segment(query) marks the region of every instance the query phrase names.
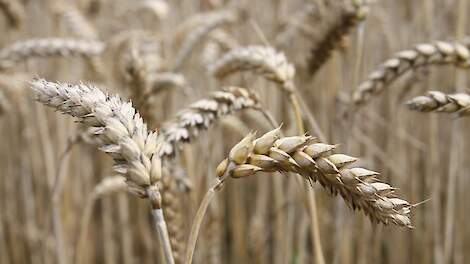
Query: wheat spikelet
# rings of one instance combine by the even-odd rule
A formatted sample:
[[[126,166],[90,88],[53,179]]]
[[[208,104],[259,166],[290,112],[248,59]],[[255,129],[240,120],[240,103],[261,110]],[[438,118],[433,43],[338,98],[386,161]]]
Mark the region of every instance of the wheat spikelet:
[[[217,173],[221,180],[228,175],[234,178],[246,177],[261,171],[266,172],[272,172],[277,171],[298,173],[308,180],[313,182],[317,181],[334,194],[340,194],[347,203],[354,209],[361,209],[372,221],[387,224],[393,223],[400,226],[411,227],[411,223],[409,218],[411,205],[407,202],[394,196],[394,188],[387,184],[379,181],[376,177],[378,173],[361,168],[346,168],[358,159],[342,154],[330,154],[337,146],[320,143],[312,143],[313,138],[309,136],[281,137],[279,128],[269,132],[255,140],[255,134],[251,133],[230,150],[229,158],[223,161],[217,168]]]
[[[427,95],[423,96],[419,96],[412,99],[406,103],[409,109],[412,110],[422,112],[429,112],[452,113],[456,113],[460,116],[465,116],[470,114],[470,95],[466,93],[446,94],[439,91],[429,91]]]
[[[312,46],[309,59],[308,60],[308,67],[311,75],[315,74],[322,65],[331,57],[331,53],[335,50],[341,41],[341,40],[351,29],[355,27],[358,22],[364,19],[367,12],[366,1],[362,0],[344,0],[342,1],[329,1],[325,4],[326,6],[324,12],[320,12],[319,17],[316,18],[311,30],[310,39]]]
[[[217,16],[211,17],[202,25],[191,31],[184,41],[181,47],[177,52],[173,69],[178,69],[182,66],[196,46],[206,36],[212,31],[217,28],[227,24],[234,23],[237,19],[236,13],[227,13],[227,16]]]
[[[284,54],[277,51],[271,47],[267,46],[246,46],[230,51],[212,65],[210,67],[209,72],[217,78],[223,78],[236,72],[245,71],[252,71],[271,81],[282,84],[284,88],[291,90],[294,88],[286,85],[286,84],[292,81],[295,75],[295,68],[287,60]]]
[[[105,47],[104,43],[92,40],[67,39],[63,38],[47,38],[45,39],[32,39],[15,43],[0,50],[0,70],[4,70],[11,67],[20,62],[33,57],[51,57],[56,56],[60,57],[81,56],[86,57],[95,56],[101,54]]]
[[[0,10],[2,11],[11,27],[17,28],[21,27],[22,24],[25,18],[25,11],[23,5],[16,0],[0,0]]]
[[[417,44],[414,48],[398,52],[396,56],[386,61],[376,70],[369,74],[368,78],[363,82],[359,86],[354,92],[353,97],[353,101],[355,105],[365,105],[373,96],[381,93],[396,79],[405,73],[420,67],[431,65],[453,65],[457,67],[465,68],[469,67],[470,52],[466,45],[456,42],[450,42],[438,41],[431,44]]]
[[[220,91],[214,92],[209,99],[203,99],[191,104],[188,108],[183,110],[178,113],[175,119],[164,124],[161,129],[159,139],[159,155],[162,157],[169,157],[174,156],[178,148],[178,143],[191,141],[200,131],[206,129],[216,120],[226,115],[245,109],[260,109],[261,107],[256,96],[244,88],[234,87],[230,87]]]
[[[90,23],[77,8],[69,4],[64,4],[60,3],[54,8],[54,12],[60,20],[67,28],[73,35],[79,38],[90,39],[98,39],[98,33],[93,25],[90,24]]]

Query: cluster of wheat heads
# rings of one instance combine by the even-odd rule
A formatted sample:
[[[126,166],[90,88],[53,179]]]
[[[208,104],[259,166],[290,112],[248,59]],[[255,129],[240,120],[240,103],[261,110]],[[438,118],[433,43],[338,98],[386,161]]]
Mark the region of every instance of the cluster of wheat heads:
[[[437,117],[410,113],[400,105],[388,99],[371,111],[359,112],[354,120],[338,114],[345,105],[357,110],[392,85],[402,88],[402,96],[416,88],[457,87],[454,93],[432,91],[405,103],[410,110],[468,116],[470,103],[464,70],[470,60],[469,44],[461,30],[453,37],[454,24],[465,25],[465,0],[443,1],[295,0],[291,1],[204,1],[130,0],[30,1],[0,0],[0,27],[6,31],[0,38],[0,130],[6,135],[0,143],[0,213],[0,263],[83,263],[94,262],[151,263],[164,258],[165,263],[333,263],[420,262],[458,263],[466,257],[468,231],[461,227],[467,217],[459,201],[465,200],[466,147],[464,119],[443,118],[443,122],[462,125],[455,129],[435,123]],[[38,101],[75,119],[57,118],[53,112],[30,102],[28,85],[34,90]],[[376,62],[388,57],[389,50],[397,50],[419,40],[446,39],[417,45],[397,53],[376,69]],[[430,65],[448,65],[436,74],[422,75]],[[417,78],[405,88],[397,80],[403,76]],[[417,208],[411,201],[425,200],[430,194],[432,202]],[[347,155],[335,153],[339,146],[327,142],[338,142]],[[362,83],[356,83],[369,69],[370,73]],[[409,124],[417,125],[411,134]],[[135,202],[139,197],[148,203]]]

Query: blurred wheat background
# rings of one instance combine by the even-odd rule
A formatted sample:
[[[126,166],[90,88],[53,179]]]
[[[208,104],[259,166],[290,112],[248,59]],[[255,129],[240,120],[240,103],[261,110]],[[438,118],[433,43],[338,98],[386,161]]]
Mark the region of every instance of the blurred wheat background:
[[[165,169],[159,186],[175,263],[182,263],[192,223],[202,199],[216,175],[216,168],[234,146],[251,131],[258,131],[257,137],[274,128],[265,116],[271,116],[287,136],[302,135],[304,131],[325,143],[338,144],[338,151],[360,159],[357,166],[380,172],[380,180],[395,186],[397,195],[418,206],[411,206],[411,228],[374,223],[360,211],[350,209],[340,196],[333,196],[317,182],[311,186],[293,173],[261,173],[241,179],[228,179],[212,201],[202,224],[192,263],[467,263],[470,258],[470,229],[467,225],[470,194],[465,188],[470,185],[470,141],[464,137],[470,132],[465,116],[469,106],[467,73],[470,42],[466,37],[470,4],[465,0],[370,0],[261,0],[257,1],[203,0],[0,0],[0,173],[0,263],[165,263],[158,235],[154,230],[148,204],[134,194],[112,168],[112,159],[98,150],[82,124],[36,102],[29,84],[35,77],[61,83],[94,84],[108,94],[119,94],[124,101],[131,100],[151,130],[167,137],[173,123],[189,112],[198,134],[188,138],[184,129],[177,139],[162,138],[169,145],[162,157]],[[247,89],[234,92],[237,96],[253,98],[244,91],[256,94],[253,100],[241,97],[236,106],[224,105],[231,95],[214,93],[229,85]],[[272,46],[273,50],[263,50],[278,75],[269,75],[270,68],[256,61],[256,47]],[[365,104],[352,95],[370,85],[375,79],[385,91],[368,93]],[[406,106],[406,102],[431,90],[441,91],[417,100],[431,106]],[[300,118],[292,112],[291,100],[294,93],[300,98]],[[392,83],[384,68],[400,76]],[[458,113],[419,113],[411,109],[446,112]],[[226,110],[212,110],[214,100]],[[192,103],[205,98],[212,98],[210,102]],[[173,141],[190,141],[177,147]],[[408,64],[402,72],[398,62]],[[248,67],[245,60],[251,61],[256,67]],[[387,67],[378,67],[387,60]]]

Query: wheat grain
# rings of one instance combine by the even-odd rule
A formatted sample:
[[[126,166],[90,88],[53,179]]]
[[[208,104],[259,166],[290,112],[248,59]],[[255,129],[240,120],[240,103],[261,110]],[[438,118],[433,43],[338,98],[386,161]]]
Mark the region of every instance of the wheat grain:
[[[409,109],[416,111],[423,112],[431,112],[452,113],[456,113],[460,116],[465,116],[470,114],[470,95],[466,93],[447,94],[437,91],[429,91],[427,95],[423,96],[419,96],[412,99],[406,103]]]
[[[261,107],[256,96],[244,88],[234,87],[230,87],[220,91],[214,92],[209,99],[202,99],[190,105],[187,109],[181,110],[173,120],[164,124],[161,129],[159,137],[159,155],[162,157],[169,157],[174,156],[180,143],[191,141],[201,130],[206,129],[216,120],[222,117],[244,109],[260,109]]]
[[[469,68],[470,51],[464,44],[457,42],[450,42],[438,41],[431,44],[417,44],[414,48],[398,52],[394,57],[386,61],[377,69],[370,73],[367,79],[358,86],[353,95],[353,101],[356,106],[364,105],[371,100],[373,95],[377,95],[384,91],[394,80],[406,73],[421,67],[432,65],[453,65],[457,67]]]
[[[56,38],[47,38],[45,39],[33,39],[17,42],[0,50],[0,70],[4,70],[11,67],[20,62],[33,57],[60,57],[81,56],[86,57],[95,56],[101,54],[105,48],[105,44],[99,41],[74,39]]]
[[[331,53],[336,49],[344,36],[361,21],[364,19],[367,13],[367,4],[365,0],[347,0],[345,1],[330,1],[326,2],[323,12],[318,12],[318,17],[314,18],[314,22],[312,26],[312,31],[309,35],[312,45],[309,59],[308,60],[308,67],[311,75],[315,74],[324,63],[331,57]]]

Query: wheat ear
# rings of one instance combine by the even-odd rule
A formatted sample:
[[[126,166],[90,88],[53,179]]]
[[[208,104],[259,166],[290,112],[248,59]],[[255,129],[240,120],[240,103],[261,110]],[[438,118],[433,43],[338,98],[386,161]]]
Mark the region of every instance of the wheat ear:
[[[147,197],[152,207],[151,213],[155,220],[167,263],[174,263],[170,244],[161,206],[161,197],[158,185],[161,178],[161,160],[157,154],[157,133],[148,131],[147,126],[130,102],[124,102],[117,96],[108,96],[97,88],[91,85],[80,84],[76,85],[48,82],[42,79],[38,79],[31,82],[31,87],[36,93],[36,97],[38,101],[59,111],[77,118],[83,123],[88,126],[100,143],[99,149],[111,156],[115,160],[114,170],[124,176],[131,192],[141,197]]]
[[[246,109],[255,109],[264,112],[256,95],[248,90],[240,87],[229,87],[219,91],[213,92],[209,99],[203,99],[195,102],[186,109],[181,110],[174,119],[164,124],[161,129],[159,137],[159,155],[162,157],[171,157],[175,155],[179,144],[185,142],[190,142],[201,130],[205,130],[215,121],[226,115]]]
[[[394,80],[406,73],[421,67],[431,65],[453,65],[457,67],[468,68],[470,65],[469,61],[470,57],[470,51],[464,44],[457,42],[450,42],[438,41],[431,44],[417,44],[414,48],[398,52],[394,57],[386,61],[377,69],[370,73],[366,80],[360,84],[353,94],[353,101],[356,106],[364,105],[371,100],[373,95],[377,95],[384,91]]]
[[[254,133],[249,134],[231,149],[228,158],[221,162],[217,168],[217,177],[201,203],[192,226],[185,258],[185,263],[191,263],[200,225],[210,202],[228,177],[237,178],[243,178],[253,175],[258,172],[291,172],[298,173],[311,182],[317,181],[333,194],[340,194],[348,205],[354,209],[360,209],[374,222],[379,222],[386,225],[392,223],[397,225],[411,228],[410,214],[412,206],[409,202],[396,197],[394,193],[395,188],[385,183],[381,182],[376,178],[378,173],[362,168],[347,168],[358,159],[342,154],[330,154],[337,146],[320,143],[312,143],[313,137],[307,136],[281,137],[281,130],[277,128],[256,139]]]
[[[25,18],[25,11],[23,6],[19,1],[15,0],[0,0],[0,9],[8,20],[9,25],[15,28],[20,28]]]
[[[470,95],[466,93],[446,94],[439,91],[429,91],[427,95],[423,96],[418,96],[405,103],[411,111],[412,110],[422,112],[429,112],[452,113],[456,113],[460,116],[466,116],[470,114]]]
[[[0,50],[0,70],[4,70],[11,67],[20,62],[33,57],[65,57],[78,56],[89,57],[101,54],[105,48],[105,44],[99,41],[61,38],[46,38],[44,39],[33,39],[17,42]]]
[[[295,75],[295,68],[287,60],[284,54],[276,51],[275,49],[269,46],[248,46],[235,49],[227,53],[212,65],[210,66],[209,71],[214,77],[221,79],[233,73],[244,71],[250,71],[258,74],[271,81],[281,84],[283,84],[285,89],[292,90],[292,86],[287,86],[287,82],[292,81]]]
[[[76,7],[70,4],[59,3],[54,9],[54,13],[58,16],[59,19],[67,28],[73,35],[79,38],[90,39],[98,39],[98,33],[94,26],[92,25]]]
[[[181,46],[176,55],[175,61],[173,67],[174,70],[179,70],[187,59],[198,43],[200,43],[210,32],[219,27],[236,22],[238,18],[236,12],[226,12],[224,16],[217,16],[209,17],[207,21],[202,25],[198,27],[191,31],[183,42],[182,46]]]
[[[318,24],[313,25],[313,31],[310,37],[311,38],[312,46],[309,59],[308,60],[308,67],[311,75],[315,74],[326,61],[331,57],[331,53],[336,49],[344,36],[361,21],[364,19],[367,13],[367,9],[366,0],[348,0],[346,1],[332,1],[327,3],[327,6],[324,11],[317,20]]]

